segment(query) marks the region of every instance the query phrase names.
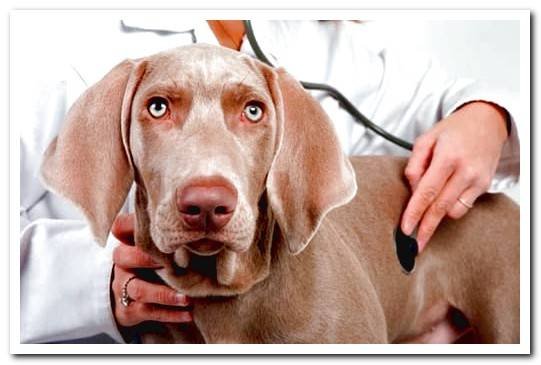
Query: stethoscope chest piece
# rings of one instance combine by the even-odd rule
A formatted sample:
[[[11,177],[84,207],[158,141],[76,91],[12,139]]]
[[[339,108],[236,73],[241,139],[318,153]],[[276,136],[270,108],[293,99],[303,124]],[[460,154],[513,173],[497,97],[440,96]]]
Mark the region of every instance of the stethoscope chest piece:
[[[402,232],[402,231],[399,225],[395,230],[394,235],[396,251],[397,256],[400,264],[402,268],[406,274],[410,274],[414,270],[415,266],[415,259],[418,253],[418,244],[415,238],[408,236]]]

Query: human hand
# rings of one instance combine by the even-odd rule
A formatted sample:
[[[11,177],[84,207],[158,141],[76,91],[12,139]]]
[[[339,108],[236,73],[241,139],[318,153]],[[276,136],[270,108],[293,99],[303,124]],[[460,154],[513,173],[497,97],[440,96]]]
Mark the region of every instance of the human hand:
[[[124,327],[130,327],[145,321],[155,321],[171,323],[191,322],[192,318],[192,313],[185,308],[172,308],[176,307],[184,307],[190,304],[190,299],[167,286],[148,282],[136,276],[134,269],[145,268],[155,269],[161,266],[153,261],[149,255],[133,245],[133,237],[135,218],[134,214],[118,215],[111,230],[113,234],[122,243],[113,251],[114,273],[111,288],[113,295],[113,313],[118,324]],[[123,286],[127,288],[127,292],[132,301],[126,306],[121,303]]]
[[[423,250],[442,219],[446,215],[454,219],[462,218],[473,205],[478,196],[487,191],[497,168],[503,145],[508,135],[506,124],[506,111],[492,104],[484,102],[471,102],[438,123],[430,130],[415,141],[413,151],[405,170],[405,175],[409,182],[413,193],[402,216],[401,228],[405,234],[410,235],[418,226],[417,237],[419,252]]]

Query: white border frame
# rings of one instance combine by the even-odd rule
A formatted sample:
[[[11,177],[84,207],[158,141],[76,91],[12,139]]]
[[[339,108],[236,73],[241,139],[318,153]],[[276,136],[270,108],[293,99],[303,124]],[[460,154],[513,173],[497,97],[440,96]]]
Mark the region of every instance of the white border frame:
[[[520,231],[521,238],[520,255],[520,268],[521,276],[520,287],[521,315],[520,319],[521,343],[517,345],[367,345],[360,344],[344,345],[156,345],[133,346],[123,345],[67,344],[50,345],[20,344],[20,251],[14,248],[14,243],[19,241],[19,219],[17,213],[19,209],[20,183],[20,151],[19,147],[20,125],[10,124],[10,226],[10,313],[10,353],[15,354],[225,354],[530,354],[530,293],[530,244],[530,124],[522,124],[518,126],[519,131],[521,160],[520,211],[521,218]],[[190,18],[199,17],[205,19],[349,19],[354,18],[376,20],[404,19],[405,13],[410,20],[520,20],[520,106],[521,120],[530,121],[530,11],[526,10],[347,10],[180,10],[179,16]],[[141,10],[74,10],[78,12],[136,13]],[[13,17],[33,10],[11,11]],[[41,10],[38,12],[64,12],[64,10]],[[143,10],[147,13],[155,10]]]

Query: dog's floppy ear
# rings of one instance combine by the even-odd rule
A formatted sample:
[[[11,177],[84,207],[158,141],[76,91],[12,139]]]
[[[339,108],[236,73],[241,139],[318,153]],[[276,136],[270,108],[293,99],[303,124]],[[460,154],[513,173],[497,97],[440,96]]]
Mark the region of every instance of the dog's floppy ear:
[[[302,85],[283,70],[276,70],[272,78],[267,77],[275,104],[278,127],[279,143],[276,154],[267,178],[267,191],[272,209],[288,243],[289,249],[292,254],[300,253],[311,240],[326,214],[332,209],[347,203],[354,197],[357,188],[354,171],[349,160],[342,151],[330,120],[318,102],[303,89]]]
[[[123,204],[133,181],[133,173],[128,153],[127,140],[132,96],[144,72],[144,62],[136,63],[130,60],[126,60],[115,67],[102,79],[81,95],[68,112],[59,134],[51,143],[45,152],[41,168],[42,181],[52,190],[72,201],[82,210],[90,224],[91,230],[99,244],[104,245],[113,221]]]

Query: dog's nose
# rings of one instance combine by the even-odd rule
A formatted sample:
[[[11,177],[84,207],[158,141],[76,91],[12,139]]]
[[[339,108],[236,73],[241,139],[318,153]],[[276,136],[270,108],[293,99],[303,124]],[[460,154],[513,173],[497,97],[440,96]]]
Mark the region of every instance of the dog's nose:
[[[176,200],[177,208],[183,221],[190,229],[204,231],[215,231],[219,230],[227,224],[231,218],[237,205],[237,191],[233,186],[223,179],[209,179],[207,180],[199,180],[184,187],[176,190]]]

